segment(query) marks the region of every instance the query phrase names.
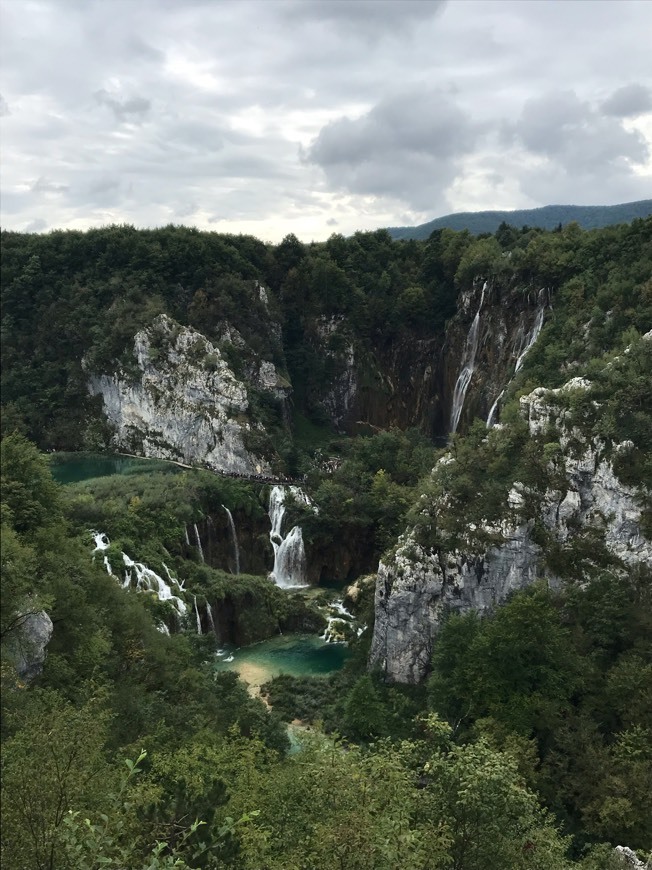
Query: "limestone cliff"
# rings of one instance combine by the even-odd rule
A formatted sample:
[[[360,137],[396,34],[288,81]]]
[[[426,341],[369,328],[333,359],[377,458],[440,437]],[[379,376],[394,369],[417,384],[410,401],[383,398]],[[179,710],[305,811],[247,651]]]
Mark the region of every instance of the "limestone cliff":
[[[197,330],[180,326],[166,315],[160,315],[150,327],[139,331],[134,339],[132,364],[111,375],[90,375],[89,392],[103,396],[105,416],[115,431],[113,442],[115,447],[150,457],[176,460],[221,471],[243,474],[265,473],[269,471],[269,461],[247,448],[247,440],[255,433],[261,434],[260,428],[248,415],[249,407],[246,384],[238,379],[218,348]],[[265,387],[273,390],[282,389],[272,363],[261,363],[258,376]]]
[[[575,426],[569,406],[572,396],[580,391],[590,401],[591,383],[577,377],[558,390],[537,389],[520,399],[521,415],[527,423],[530,440],[547,460],[547,483],[538,489],[514,479],[506,499],[500,520],[473,522],[459,516],[460,534],[451,534],[449,497],[443,486],[430,503],[425,495],[421,512],[436,530],[425,544],[416,528],[409,529],[379,566],[375,596],[375,624],[370,661],[372,666],[381,668],[388,679],[403,682],[417,682],[427,675],[434,641],[446,612],[486,611],[501,603],[512,592],[543,578],[552,586],[561,583],[560,567],[580,547],[585,564],[594,559],[596,570],[611,564],[613,571],[641,564],[652,568],[652,545],[642,529],[642,502],[647,493],[643,487],[631,487],[619,480],[614,470],[616,459],[634,448],[632,441],[608,446]],[[435,483],[457,463],[450,454],[443,457],[432,474]],[[501,438],[500,425],[487,438]],[[582,579],[582,569],[577,568],[577,579]],[[550,443],[551,432],[556,433],[556,441]]]
[[[53,622],[45,611],[41,610],[18,615],[14,628],[9,637],[7,645],[10,659],[14,665],[18,679],[28,683],[41,674],[46,658],[46,650],[53,633]]]

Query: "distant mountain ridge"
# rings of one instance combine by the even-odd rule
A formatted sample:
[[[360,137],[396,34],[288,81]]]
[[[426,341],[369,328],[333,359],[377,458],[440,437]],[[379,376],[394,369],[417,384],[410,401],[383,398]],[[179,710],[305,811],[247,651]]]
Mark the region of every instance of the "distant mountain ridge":
[[[615,224],[628,223],[637,218],[645,218],[652,215],[652,198],[635,202],[606,206],[551,205],[538,208],[507,211],[485,211],[456,213],[444,216],[414,227],[390,227],[388,230],[393,239],[427,239],[434,230],[446,228],[459,231],[466,229],[476,235],[484,233],[494,233],[503,222],[519,228],[525,225],[549,230],[575,221],[585,229],[600,228]]]

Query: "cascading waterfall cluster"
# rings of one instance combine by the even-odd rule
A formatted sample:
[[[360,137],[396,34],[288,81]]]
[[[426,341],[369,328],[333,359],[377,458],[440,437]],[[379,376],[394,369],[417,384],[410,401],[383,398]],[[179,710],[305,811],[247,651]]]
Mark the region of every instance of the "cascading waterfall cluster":
[[[142,563],[133,560],[123,551],[122,557],[125,568],[124,579],[122,584],[123,588],[129,588],[134,582],[134,575],[137,591],[151,591],[155,593],[160,601],[170,601],[180,615],[185,613],[187,608],[183,600],[172,593],[171,585],[151,569]],[[95,546],[93,556],[99,552],[103,553],[104,564],[109,575],[115,576],[105,551],[110,546],[110,542],[106,534],[92,530]],[[164,566],[172,583],[182,590],[182,584],[170,576],[169,569]]]
[[[274,552],[274,566],[270,576],[277,585],[284,588],[305,586],[306,562],[302,531],[299,526],[294,526],[284,538],[282,534],[282,527],[285,510],[284,502],[287,489],[297,500],[310,505],[310,500],[300,488],[295,486],[286,487],[278,486],[273,486],[270,491],[269,506],[269,515],[271,524],[270,539]]]
[[[475,361],[478,347],[480,314],[483,306],[487,282],[482,287],[481,299],[466,340],[460,372],[457,379],[454,390],[449,430],[451,435],[455,433],[460,419],[466,395],[475,367]]]

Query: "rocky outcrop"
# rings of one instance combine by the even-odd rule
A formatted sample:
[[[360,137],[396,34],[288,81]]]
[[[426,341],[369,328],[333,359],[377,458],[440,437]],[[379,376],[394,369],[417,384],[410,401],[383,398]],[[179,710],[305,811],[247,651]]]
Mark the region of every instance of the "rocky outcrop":
[[[405,533],[394,552],[379,565],[375,594],[375,625],[370,658],[370,666],[380,668],[389,680],[412,683],[420,681],[427,674],[433,647],[444,614],[450,612],[487,611],[504,601],[511,592],[528,586],[541,577],[554,586],[561,582],[548,556],[550,550],[573,546],[573,541],[591,529],[615,566],[652,565],[652,543],[644,537],[641,525],[641,492],[620,482],[613,469],[613,456],[634,446],[628,442],[613,446],[610,452],[570,424],[567,399],[574,390],[589,390],[590,383],[575,379],[559,390],[537,389],[520,400],[522,413],[534,438],[551,429],[557,432],[561,453],[556,466],[556,487],[534,494],[516,480],[509,492],[502,521],[477,528],[467,524],[469,541],[495,540],[495,545],[470,547],[464,551],[448,548],[444,535],[434,547],[419,545],[413,530]],[[445,494],[428,510],[435,515],[449,510]],[[549,551],[539,543],[542,527],[550,540]],[[455,461],[450,455],[440,461],[440,467]],[[539,534],[534,538],[535,523],[539,524]]]
[[[46,649],[53,632],[53,624],[48,614],[43,610],[20,615],[17,619],[17,623],[9,641],[10,656],[13,661],[18,678],[25,682],[29,682],[37,677],[42,671],[46,656]]]
[[[166,315],[160,315],[149,328],[139,331],[134,338],[133,365],[112,375],[92,375],[89,381],[89,392],[103,396],[105,416],[114,428],[114,446],[148,457],[178,460],[185,463],[205,466],[220,471],[250,474],[269,472],[269,462],[247,449],[246,440],[259,429],[248,417],[248,400],[246,385],[237,379],[218,348],[197,331],[177,324]],[[273,389],[278,388],[278,379],[271,363],[266,367],[260,366],[260,378]]]
[[[645,863],[639,859],[636,853],[628,847],[624,846],[616,846],[614,852],[621,863],[623,870],[651,870],[652,866],[652,857]]]
[[[530,538],[528,524],[505,531],[505,543],[482,553],[470,554],[455,552],[447,553],[419,546],[409,534],[402,538],[393,557],[380,564],[376,582],[375,601],[375,621],[370,660],[373,667],[380,667],[387,679],[398,682],[417,683],[428,673],[434,643],[443,615],[449,612],[486,611],[505,599],[510,592],[526,587],[536,580],[540,561],[540,549]]]

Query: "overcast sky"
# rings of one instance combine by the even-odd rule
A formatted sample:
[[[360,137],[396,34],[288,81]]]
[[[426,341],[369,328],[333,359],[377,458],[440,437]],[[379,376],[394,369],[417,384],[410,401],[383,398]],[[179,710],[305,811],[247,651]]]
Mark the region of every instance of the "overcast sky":
[[[0,108],[2,131],[2,226],[33,231],[128,222],[142,227],[181,223],[224,232],[245,232],[275,242],[291,231],[304,240],[390,225],[416,224],[453,211],[534,207],[550,203],[609,204],[652,197],[652,2],[646,0],[246,0],[1,0]]]

